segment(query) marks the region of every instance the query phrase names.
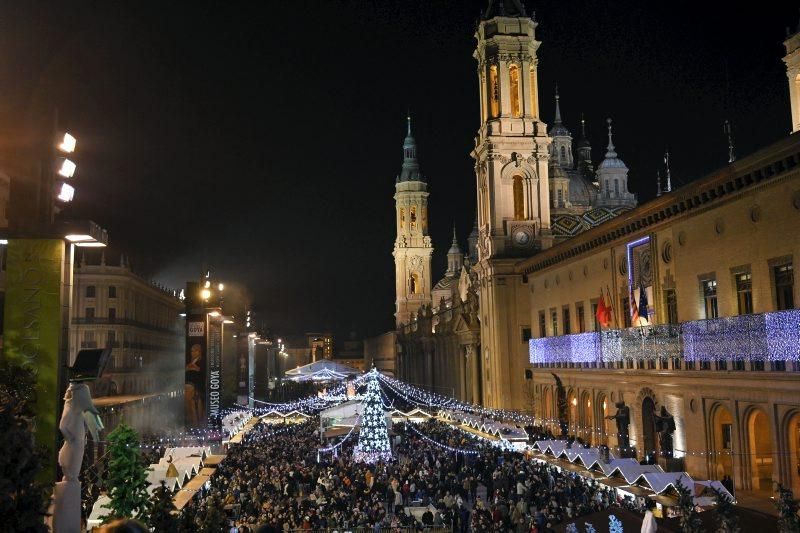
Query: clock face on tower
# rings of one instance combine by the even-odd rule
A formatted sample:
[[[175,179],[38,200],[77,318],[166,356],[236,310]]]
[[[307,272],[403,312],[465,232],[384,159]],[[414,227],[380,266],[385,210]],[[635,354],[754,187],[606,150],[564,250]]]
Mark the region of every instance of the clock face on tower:
[[[529,233],[523,230],[519,229],[514,232],[512,237],[514,244],[521,247],[529,244],[531,237]]]

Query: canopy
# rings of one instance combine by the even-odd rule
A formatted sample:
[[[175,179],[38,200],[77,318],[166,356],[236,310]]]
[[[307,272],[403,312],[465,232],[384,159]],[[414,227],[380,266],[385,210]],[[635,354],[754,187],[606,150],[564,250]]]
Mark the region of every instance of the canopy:
[[[359,370],[332,360],[324,359],[289,370],[285,372],[286,378],[295,381],[340,381],[345,379],[350,376],[360,374]]]

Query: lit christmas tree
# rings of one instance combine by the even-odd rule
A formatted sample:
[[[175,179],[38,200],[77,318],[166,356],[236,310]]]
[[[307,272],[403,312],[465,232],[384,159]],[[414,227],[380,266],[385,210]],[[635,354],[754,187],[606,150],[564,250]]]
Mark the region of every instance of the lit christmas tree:
[[[372,370],[367,376],[367,389],[363,402],[363,411],[360,429],[358,445],[354,447],[354,460],[370,463],[375,463],[382,460],[387,461],[392,458],[386,420],[376,371]]]

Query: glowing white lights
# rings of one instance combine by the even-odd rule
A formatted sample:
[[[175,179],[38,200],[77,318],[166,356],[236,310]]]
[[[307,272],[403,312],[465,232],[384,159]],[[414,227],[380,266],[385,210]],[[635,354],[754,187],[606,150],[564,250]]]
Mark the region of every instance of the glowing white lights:
[[[59,150],[65,153],[71,153],[75,151],[77,141],[75,137],[68,133],[65,133],[62,141],[58,145]]]
[[[76,170],[77,166],[74,162],[66,158],[64,158],[61,163],[61,165],[57,173],[61,176],[65,178],[72,178]]]
[[[57,199],[63,202],[70,202],[73,200],[75,192],[75,188],[68,184],[62,183],[58,192]]]

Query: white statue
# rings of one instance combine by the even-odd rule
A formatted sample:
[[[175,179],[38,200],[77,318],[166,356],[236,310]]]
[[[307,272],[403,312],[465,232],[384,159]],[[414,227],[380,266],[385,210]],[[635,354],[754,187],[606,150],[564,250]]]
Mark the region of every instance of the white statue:
[[[93,404],[89,388],[85,383],[71,381],[65,395],[65,405],[59,425],[60,430],[64,437],[64,443],[59,452],[58,461],[63,473],[62,481],[56,483],[54,496],[53,529],[55,533],[80,533],[81,487],[79,478],[85,446],[87,426],[94,440],[98,441],[98,431],[104,428],[97,410]]]

